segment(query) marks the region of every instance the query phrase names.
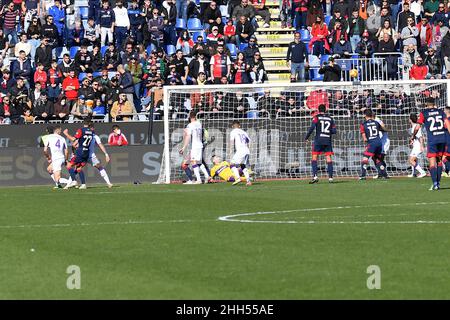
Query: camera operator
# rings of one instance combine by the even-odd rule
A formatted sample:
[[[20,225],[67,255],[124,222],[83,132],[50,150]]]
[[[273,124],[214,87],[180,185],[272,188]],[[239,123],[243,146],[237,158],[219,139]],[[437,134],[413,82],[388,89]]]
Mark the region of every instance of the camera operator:
[[[331,56],[328,61],[328,63],[324,63],[319,70],[319,74],[323,74],[324,76],[323,81],[326,82],[340,81],[341,79],[341,67],[337,64],[334,63],[334,57]]]

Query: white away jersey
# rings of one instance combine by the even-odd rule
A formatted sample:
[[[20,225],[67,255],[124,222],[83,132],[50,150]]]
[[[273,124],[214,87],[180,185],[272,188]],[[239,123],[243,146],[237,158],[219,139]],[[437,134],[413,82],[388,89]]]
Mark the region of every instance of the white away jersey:
[[[203,142],[202,135],[203,137],[202,127],[201,123],[199,121],[195,121],[190,123],[189,123],[187,127],[188,134],[190,135],[191,139],[191,149],[199,149],[203,148]]]
[[[383,131],[379,131],[379,137],[383,139],[384,137],[386,140],[387,136],[387,133]],[[379,126],[384,126],[384,122],[379,118],[377,117],[376,116],[374,120],[378,122],[381,125]]]
[[[65,138],[57,134],[50,134],[48,137],[47,143],[46,147],[50,148],[52,161],[55,160],[60,159],[64,159],[65,157],[64,153],[67,146]]]
[[[421,145],[419,140],[423,135],[422,131],[420,128],[414,137],[413,146],[413,148],[418,147],[420,148]],[[410,130],[410,134],[412,135],[413,134],[415,129],[418,124],[413,124],[413,125]]]
[[[236,128],[231,131],[230,135],[230,139],[231,141],[234,145],[236,153],[247,154],[251,153],[249,151],[248,145],[250,141],[250,139],[247,133],[241,129],[240,128]]]

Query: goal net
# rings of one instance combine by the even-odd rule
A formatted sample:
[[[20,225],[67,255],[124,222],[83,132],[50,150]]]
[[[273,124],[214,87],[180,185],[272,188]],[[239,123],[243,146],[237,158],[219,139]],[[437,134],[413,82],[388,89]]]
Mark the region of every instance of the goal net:
[[[180,182],[187,179],[181,167],[183,156],[178,153],[183,143],[183,131],[188,123],[188,115],[191,110],[197,111],[197,117],[208,132],[209,138],[204,150],[203,156],[207,164],[211,167],[211,156],[216,155],[228,161],[227,157],[230,153],[229,135],[232,121],[236,119],[240,121],[242,128],[250,135],[250,167],[258,179],[279,179],[306,178],[311,176],[310,164],[312,143],[304,140],[312,118],[320,104],[325,104],[336,122],[337,134],[333,136],[334,162],[334,177],[355,177],[359,174],[362,155],[365,146],[358,128],[363,119],[363,113],[366,108],[371,108],[387,127],[390,141],[390,148],[386,155],[387,169],[390,176],[399,176],[407,174],[409,168],[408,157],[410,151],[409,140],[409,114],[421,112],[427,97],[434,97],[438,107],[449,105],[449,80],[426,80],[424,81],[397,81],[353,83],[349,82],[329,83],[318,82],[278,84],[211,86],[164,86],[164,97],[165,149],[158,183]],[[319,175],[326,175],[326,165],[324,157],[319,157]],[[373,163],[368,173],[376,173]]]

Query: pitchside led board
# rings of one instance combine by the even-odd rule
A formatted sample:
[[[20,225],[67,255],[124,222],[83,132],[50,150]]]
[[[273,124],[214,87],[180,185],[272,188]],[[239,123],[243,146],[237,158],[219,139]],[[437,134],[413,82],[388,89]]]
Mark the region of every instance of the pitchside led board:
[[[112,161],[106,167],[112,183],[132,183],[136,181],[143,183],[148,183],[156,181],[160,172],[160,166],[163,149],[162,124],[154,124],[153,144],[147,144],[148,130],[148,124],[121,124],[121,127],[131,145],[126,147],[109,147],[106,142],[111,129],[111,124],[96,124],[96,131],[105,145]],[[39,146],[40,136],[45,133],[47,125],[37,124],[33,125],[11,126],[0,126],[0,186],[51,185],[51,181],[46,171],[47,161],[43,155],[43,148]],[[86,170],[88,183],[104,183],[96,169],[89,165]],[[68,128],[70,133],[74,133],[81,124],[69,124],[63,126]],[[97,155],[104,165],[105,162],[104,156],[98,147]],[[63,176],[69,175],[64,169]]]

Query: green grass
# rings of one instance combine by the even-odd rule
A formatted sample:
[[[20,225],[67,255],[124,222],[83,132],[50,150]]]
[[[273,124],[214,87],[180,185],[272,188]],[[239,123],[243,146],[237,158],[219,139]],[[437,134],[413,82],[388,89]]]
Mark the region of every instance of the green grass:
[[[304,181],[259,182],[251,187],[222,184],[193,186],[175,185],[121,185],[110,190],[102,186],[94,186],[86,190],[53,190],[48,187],[0,188],[1,209],[0,220],[0,299],[298,299],[450,299],[450,223],[398,223],[420,221],[450,222],[449,203],[439,203],[449,201],[450,189],[433,192],[427,191],[431,181],[427,179],[393,179],[389,181],[345,181],[331,185],[323,181],[316,185],[309,185]],[[78,265],[81,269],[81,290],[67,290],[66,284],[68,265]],[[366,285],[368,265],[378,265],[381,269],[381,290],[368,290]],[[219,217],[234,214],[284,210],[297,210],[289,212],[241,216],[235,218],[261,222],[218,221]],[[335,208],[315,211],[305,211],[312,208]],[[449,179],[442,182],[443,187],[450,186]]]

